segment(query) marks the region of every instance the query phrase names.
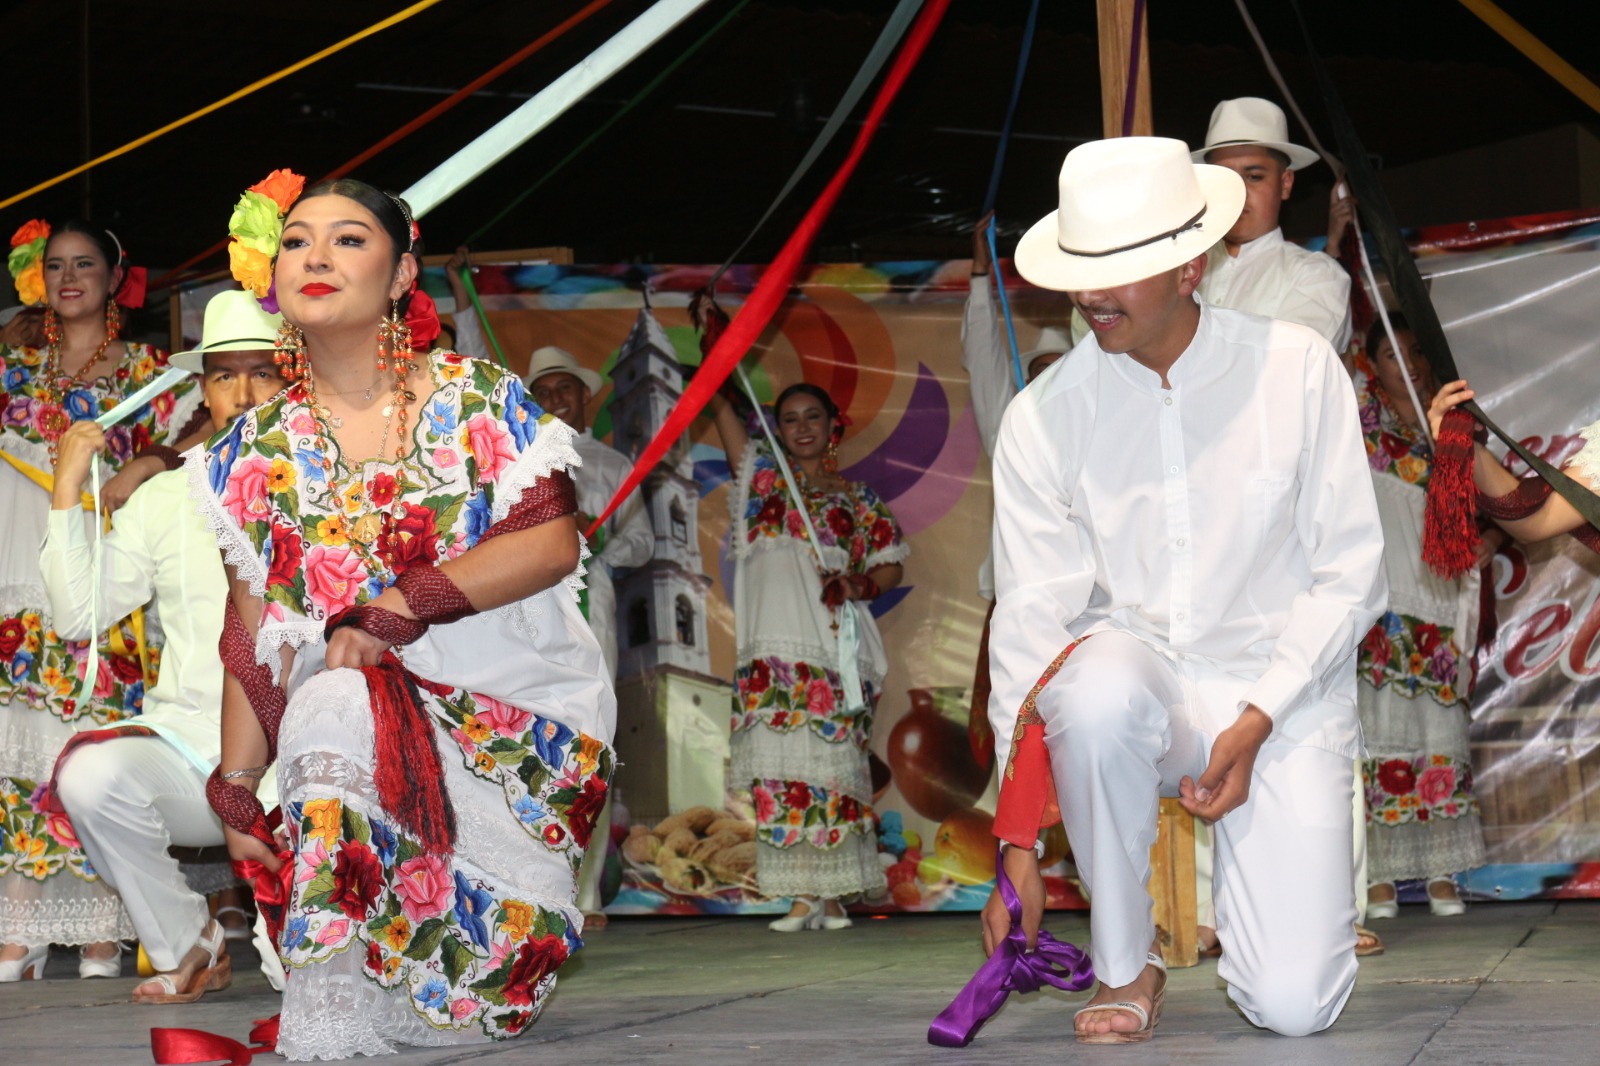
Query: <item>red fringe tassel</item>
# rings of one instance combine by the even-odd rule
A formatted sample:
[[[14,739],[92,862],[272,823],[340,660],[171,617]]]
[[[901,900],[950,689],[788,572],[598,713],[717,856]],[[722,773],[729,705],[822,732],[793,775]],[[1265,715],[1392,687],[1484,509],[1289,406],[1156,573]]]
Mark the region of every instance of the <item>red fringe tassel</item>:
[[[421,704],[414,681],[390,651],[379,665],[361,668],[368,684],[375,729],[375,781],[383,809],[394,813],[398,822],[432,854],[451,854],[455,838],[455,816],[444,788],[443,769],[430,716]]]
[[[1453,409],[1445,415],[1434,445],[1434,455],[1429,478],[1422,547],[1423,560],[1435,573],[1447,578],[1457,577],[1473,568],[1480,539],[1476,515],[1478,494],[1473,477],[1475,419],[1460,409]]]

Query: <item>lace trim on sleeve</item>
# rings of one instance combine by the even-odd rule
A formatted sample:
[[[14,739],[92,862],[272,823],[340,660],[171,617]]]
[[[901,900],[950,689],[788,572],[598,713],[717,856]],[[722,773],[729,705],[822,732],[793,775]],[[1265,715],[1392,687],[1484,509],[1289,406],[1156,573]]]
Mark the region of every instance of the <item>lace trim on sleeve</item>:
[[[529,490],[554,471],[561,470],[573,475],[582,462],[572,443],[574,432],[561,420],[553,418],[541,424],[534,439],[496,481],[494,501],[491,510],[492,522],[500,522]],[[563,582],[575,600],[584,589],[584,577],[587,572],[584,562],[592,555],[580,536],[580,561],[573,571],[564,578]]]
[[[197,511],[219,543],[225,564],[234,568],[238,576],[247,582],[252,595],[264,599],[267,570],[260,555],[223,505],[222,501],[211,488],[207,460],[209,454],[206,449],[197,447],[184,455],[184,466],[188,479],[189,495],[196,505]]]
[[[1566,464],[1571,467],[1592,485],[1600,486],[1600,420],[1579,431],[1586,444]]]

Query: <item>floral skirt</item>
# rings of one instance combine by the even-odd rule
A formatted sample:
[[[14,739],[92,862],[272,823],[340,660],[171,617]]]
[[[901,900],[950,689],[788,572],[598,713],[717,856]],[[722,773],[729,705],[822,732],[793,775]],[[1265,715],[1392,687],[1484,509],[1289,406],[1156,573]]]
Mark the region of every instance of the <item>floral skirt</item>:
[[[439,1046],[516,1036],[536,1019],[556,981],[556,970],[580,945],[581,916],[573,904],[577,870],[595,818],[610,775],[613,758],[604,744],[552,721],[468,693],[422,694],[434,714],[446,789],[456,815],[457,841],[451,856],[426,853],[379,804],[373,776],[373,727],[364,678],[355,670],[323,672],[297,689],[280,731],[280,788],[296,873],[279,954],[291,972],[285,992],[278,1051],[294,1061],[391,1053],[400,1045]]]
[[[1373,882],[1436,877],[1472,869],[1485,861],[1480,811],[1473,785],[1466,703],[1453,695],[1448,704],[1437,697],[1450,682],[1423,676],[1415,688],[1392,680],[1378,688],[1372,682],[1375,675],[1367,669],[1360,674],[1357,704],[1369,755],[1363,767],[1368,813],[1368,878]]]
[[[771,658],[744,665],[737,674],[729,789],[749,790],[757,825],[756,885],[762,894],[775,899],[800,895],[830,898],[883,892],[888,885],[877,852],[867,745],[871,727],[871,711],[847,716],[836,673],[817,669],[809,682],[796,677],[801,671],[812,672],[805,664],[778,664]]]

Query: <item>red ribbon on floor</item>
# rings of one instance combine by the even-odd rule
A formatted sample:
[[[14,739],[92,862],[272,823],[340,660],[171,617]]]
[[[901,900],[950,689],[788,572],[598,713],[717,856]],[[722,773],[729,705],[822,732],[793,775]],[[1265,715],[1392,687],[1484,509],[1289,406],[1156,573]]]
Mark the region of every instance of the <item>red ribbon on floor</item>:
[[[280,1014],[267,1019],[256,1020],[249,1036],[249,1046],[231,1038],[193,1029],[171,1028],[151,1028],[151,1050],[157,1066],[182,1066],[186,1064],[223,1063],[227,1066],[249,1066],[256,1055],[275,1052],[278,1036]]]
[[[662,458],[693,421],[769,323],[791,287],[806,254],[874,136],[890,104],[920,58],[949,5],[949,0],[932,0],[919,15],[880,88],[846,158],[763,275],[740,310],[696,372],[664,424],[640,456],[625,480],[585,535],[592,536]]]

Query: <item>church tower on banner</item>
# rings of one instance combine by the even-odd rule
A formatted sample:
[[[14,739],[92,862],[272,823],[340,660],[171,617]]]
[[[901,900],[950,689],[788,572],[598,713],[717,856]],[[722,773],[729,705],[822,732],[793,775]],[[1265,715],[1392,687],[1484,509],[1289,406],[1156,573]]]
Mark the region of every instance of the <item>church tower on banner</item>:
[[[655,534],[653,559],[617,578],[618,677],[618,755],[628,768],[618,777],[633,821],[648,823],[693,806],[724,807],[731,685],[712,675],[706,610],[712,579],[704,573],[698,526],[699,490],[686,437],[678,441],[643,481],[642,489]],[[683,374],[670,338],[652,311],[647,297],[611,371],[614,390],[611,402],[614,447],[635,460],[665,422],[684,391]]]

